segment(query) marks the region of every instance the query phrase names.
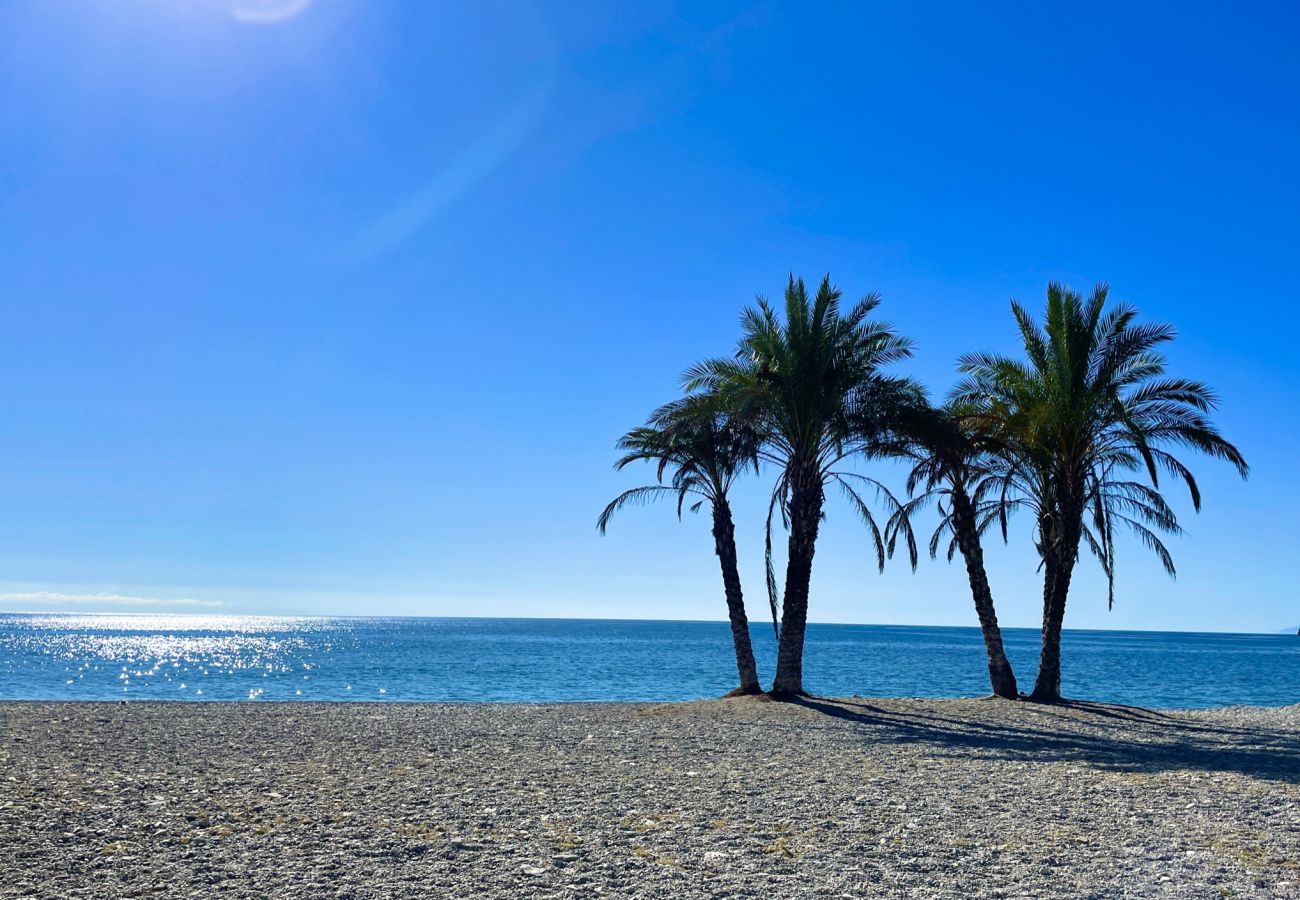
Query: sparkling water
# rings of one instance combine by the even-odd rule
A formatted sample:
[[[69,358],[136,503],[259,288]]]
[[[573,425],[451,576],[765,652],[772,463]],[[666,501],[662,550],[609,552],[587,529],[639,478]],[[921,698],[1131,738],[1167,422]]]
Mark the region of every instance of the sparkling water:
[[[719,696],[737,684],[729,625],[717,622],[438,618],[332,618],[160,615],[0,614],[0,699],[80,700],[359,701],[667,701]],[[1066,631],[1063,640],[1063,691],[1067,696],[1153,707],[1209,707],[1233,704],[1280,705],[1300,702],[1300,637],[1289,635]],[[982,639],[976,628],[810,624],[807,632],[805,687],[823,695],[926,697],[980,696],[989,693]],[[1003,637],[1023,690],[1033,686],[1039,635],[1030,629],[1005,629]],[[761,678],[768,684],[774,669],[775,647],[771,626],[754,623],[753,634]]]

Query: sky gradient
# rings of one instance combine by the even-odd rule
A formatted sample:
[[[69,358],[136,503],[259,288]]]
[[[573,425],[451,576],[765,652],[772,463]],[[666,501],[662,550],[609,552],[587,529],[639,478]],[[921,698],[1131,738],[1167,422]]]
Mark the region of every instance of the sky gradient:
[[[1016,351],[1009,299],[1040,308],[1049,278],[1083,289],[1102,279],[1148,318],[1173,322],[1172,372],[1209,381],[1223,397],[1217,421],[1253,465],[1244,485],[1226,465],[1193,458],[1206,499],[1199,517],[1178,497],[1188,535],[1175,541],[1176,581],[1131,541],[1122,545],[1116,609],[1090,560],[1072,591],[1067,627],[1271,631],[1300,624],[1290,559],[1295,533],[1300,247],[1300,12],[1290,4],[1089,6],[1085,16],[1037,5],[905,4],[769,4],[485,2],[466,7],[410,2],[18,0],[0,5],[0,272],[0,610],[101,609],[265,613],[493,615],[719,619],[726,615],[706,517],[677,522],[668,506],[626,512],[599,538],[594,519],[608,498],[652,473],[611,470],[616,437],[673,394],[688,363],[733,348],[739,311],[757,292],[777,296],[790,271],[814,280],[828,271],[849,297],[883,292],[882,314],[918,343],[909,371],[940,396],[955,381],[954,360],[964,350]],[[811,619],[826,622],[974,624],[962,566],[924,561],[916,575],[899,559],[878,576],[866,536],[846,506],[832,502],[814,568]],[[1037,625],[1041,591],[1026,520],[1007,545],[985,548],[1002,623]],[[738,491],[739,546],[751,617],[765,616],[760,561],[767,472]]]

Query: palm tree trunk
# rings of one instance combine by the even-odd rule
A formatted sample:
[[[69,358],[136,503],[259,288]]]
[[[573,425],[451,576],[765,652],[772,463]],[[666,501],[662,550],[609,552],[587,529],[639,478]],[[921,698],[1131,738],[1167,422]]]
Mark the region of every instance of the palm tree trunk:
[[[824,497],[820,478],[805,476],[792,482],[790,499],[791,531],[788,543],[788,555],[776,673],[771,693],[778,697],[798,696],[804,693],[802,681],[802,661],[812,564]]]
[[[1030,699],[1037,702],[1054,703],[1061,701],[1061,633],[1074,561],[1074,555],[1064,555],[1063,559],[1051,554],[1045,562],[1044,599],[1044,609],[1039,671]]]
[[[973,599],[987,652],[989,676],[993,693],[997,696],[1010,699],[1018,699],[1018,687],[1011,665],[1006,656],[983,559],[981,543],[971,502],[962,489],[958,487],[952,493],[953,510],[952,523],[958,546],[965,562]]]
[[[740,682],[737,694],[756,694],[761,693],[739,575],[732,514],[725,500],[715,501],[713,508],[713,534],[715,538],[715,549],[720,562]]]

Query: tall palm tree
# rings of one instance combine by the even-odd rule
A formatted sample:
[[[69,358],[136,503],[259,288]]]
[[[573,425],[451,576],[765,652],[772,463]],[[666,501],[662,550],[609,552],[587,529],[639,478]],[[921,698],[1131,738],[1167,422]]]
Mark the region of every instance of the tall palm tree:
[[[866,523],[874,538],[879,566],[883,568],[885,556],[883,537],[861,492],[866,487],[892,502],[889,493],[875,480],[836,467],[848,457],[873,450],[872,429],[863,426],[918,390],[912,382],[882,375],[881,368],[911,355],[911,343],[871,316],[881,299],[870,294],[844,313],[840,307],[841,292],[826,277],[811,298],[802,279],[790,278],[784,294],[784,320],[762,296],[742,314],[742,335],[734,358],[705,360],[687,371],[686,390],[726,398],[727,405],[754,415],[761,431],[760,457],[778,466],[779,476],[769,505],[767,539],[768,594],[775,620],[777,600],[771,533],[774,511],[779,511],[789,530],[786,576],[781,609],[777,668],[772,691],[776,697],[803,694],[802,664],[812,563],[828,485],[835,482]]]
[[[972,596],[986,649],[991,687],[996,696],[1017,700],[1019,693],[1013,669],[1006,656],[983,557],[982,535],[998,517],[998,499],[987,500],[988,491],[997,484],[990,476],[998,468],[1002,446],[995,436],[978,428],[979,421],[959,405],[951,404],[937,408],[922,403],[908,416],[901,429],[902,453],[912,458],[914,463],[906,486],[911,499],[894,513],[887,532],[890,554],[900,533],[906,537],[914,567],[917,554],[909,520],[918,510],[932,503],[937,504],[941,519],[929,542],[929,555],[935,559],[946,536],[948,561],[959,551],[965,563]]]
[[[697,498],[689,508],[695,513],[705,502],[711,506],[713,538],[722,574],[740,682],[737,693],[756,694],[761,692],[752,646],[739,573],[733,519],[728,497],[733,482],[745,467],[757,468],[757,442],[754,429],[743,421],[727,414],[715,397],[693,396],[666,405],[653,412],[646,425],[629,431],[616,445],[625,453],[615,464],[619,470],[636,461],[649,461],[657,464],[657,483],[626,490],[606,506],[596,525],[603,535],[614,512],[629,504],[644,503],[667,496],[675,498],[679,519],[688,499]]]
[[[1174,574],[1174,563],[1159,534],[1179,534],[1178,519],[1160,492],[1161,474],[1186,484],[1195,510],[1200,511],[1201,493],[1189,468],[1170,451],[1188,448],[1231,463],[1244,479],[1249,469],[1240,451],[1221,436],[1209,417],[1218,404],[1214,393],[1202,382],[1168,377],[1161,346],[1174,338],[1174,329],[1166,324],[1136,324],[1136,309],[1124,303],[1105,310],[1108,288],[1099,284],[1088,299],[1054,282],[1048,285],[1045,323],[1041,327],[1020,304],[1012,304],[1024,347],[1024,362],[986,353],[963,356],[960,366],[967,378],[954,397],[974,407],[990,429],[998,429],[1016,450],[1005,470],[996,476],[1003,523],[1008,512],[1021,505],[1032,509],[1036,518],[1036,539],[1044,573],[1044,605],[1040,667],[1031,699],[1052,703],[1060,699],[1060,635],[1072,575],[1081,542],[1098,558],[1109,581],[1110,603],[1114,601],[1115,533],[1123,525],[1156,554],[1168,572]],[[1134,472],[1145,475],[1148,483],[1131,479]]]

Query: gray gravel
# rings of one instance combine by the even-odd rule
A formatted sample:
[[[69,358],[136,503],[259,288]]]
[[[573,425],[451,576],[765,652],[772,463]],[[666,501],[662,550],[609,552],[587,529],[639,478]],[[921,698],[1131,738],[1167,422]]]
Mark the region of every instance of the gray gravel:
[[[741,699],[672,705],[370,705],[364,704],[0,703],[0,896],[9,897],[858,897],[1300,897],[1300,708],[1159,712],[1095,705],[1052,708],[990,700],[820,700],[794,705]]]

